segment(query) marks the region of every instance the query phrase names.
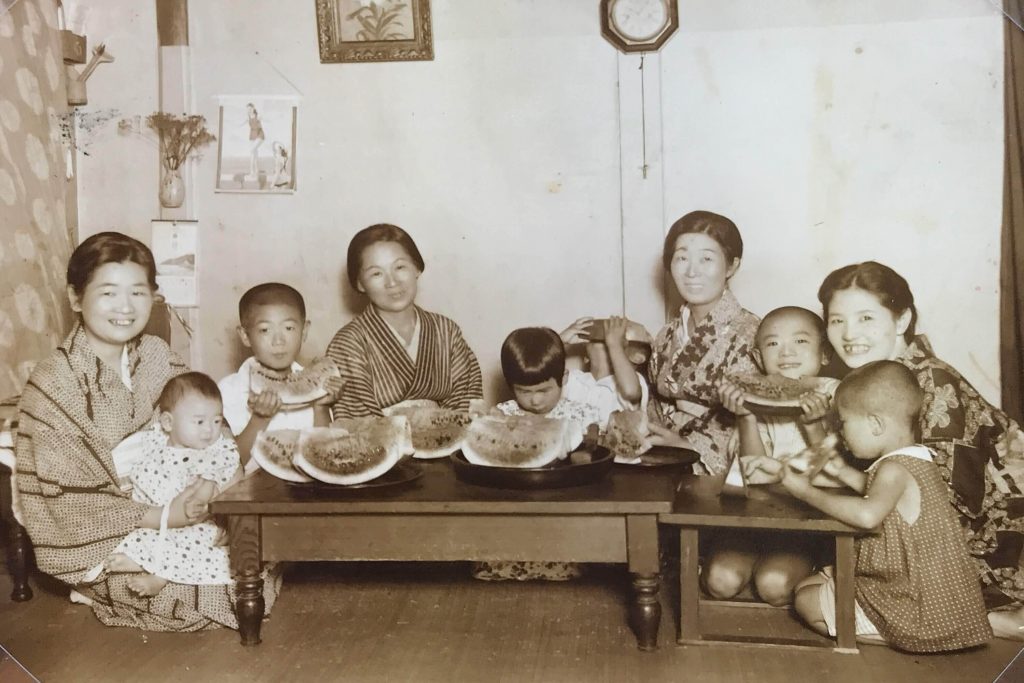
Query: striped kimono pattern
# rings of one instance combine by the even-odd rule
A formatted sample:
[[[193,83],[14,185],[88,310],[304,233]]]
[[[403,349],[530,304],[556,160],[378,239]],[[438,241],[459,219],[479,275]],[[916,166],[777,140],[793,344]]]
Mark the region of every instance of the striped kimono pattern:
[[[471,400],[482,398],[482,377],[476,357],[464,339],[458,326],[450,318],[415,307],[421,325],[417,357],[415,364],[387,324],[371,304],[366,310],[338,331],[327,348],[326,355],[335,361],[341,370],[344,387],[338,400],[332,408],[334,418],[382,415],[382,409],[406,400],[421,399],[433,400],[444,408],[467,411]]]
[[[124,437],[149,423],[159,394],[167,380],[188,370],[162,339],[144,334],[127,345],[132,391],[125,386],[118,371],[106,365],[94,353],[80,324],[54,352],[36,366],[21,396],[16,444],[16,479],[24,524],[32,540],[38,569],[73,587],[91,600],[94,613],[105,625],[134,627],[159,631],[192,631],[223,626],[238,628],[233,609],[233,586],[196,586],[170,583],[154,598],[139,598],[126,589],[128,575],[103,572],[86,582],[87,573],[102,563],[135,527],[150,506],[135,501],[120,489],[111,451]],[[273,604],[279,583],[266,581],[267,609]]]

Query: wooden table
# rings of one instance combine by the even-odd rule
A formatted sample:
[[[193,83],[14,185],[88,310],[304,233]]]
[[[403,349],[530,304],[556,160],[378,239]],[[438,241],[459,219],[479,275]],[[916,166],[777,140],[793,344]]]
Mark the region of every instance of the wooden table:
[[[681,481],[673,513],[659,515],[660,523],[680,526],[680,615],[678,639],[679,644],[727,644],[782,645],[793,647],[830,647],[837,652],[857,653],[854,616],[854,536],[865,533],[836,520],[794,498],[783,491],[761,486],[751,488],[751,498],[717,495],[717,484],[712,477],[687,476]],[[701,599],[699,584],[698,543],[700,530],[709,528],[760,529],[768,531],[788,531],[831,535],[835,538],[836,639],[834,643],[823,639],[743,636],[723,634],[701,634],[701,612],[725,608],[734,609],[739,606],[764,607],[765,603],[740,603]]]
[[[626,563],[633,576],[634,595],[628,612],[641,650],[655,650],[661,613],[657,515],[671,512],[679,475],[671,469],[616,466],[606,478],[596,484],[558,489],[522,491],[482,487],[458,481],[448,460],[420,462],[422,477],[403,487],[359,494],[322,492],[312,495],[260,471],[224,492],[211,503],[211,512],[228,516],[231,554],[237,581],[236,609],[242,645],[258,645],[264,606],[260,573],[264,561],[296,561],[396,560],[400,561],[521,560]]]

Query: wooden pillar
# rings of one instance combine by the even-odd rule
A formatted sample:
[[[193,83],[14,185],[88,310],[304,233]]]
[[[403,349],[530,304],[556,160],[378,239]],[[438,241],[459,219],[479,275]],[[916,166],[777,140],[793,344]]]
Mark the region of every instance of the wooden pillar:
[[[190,57],[188,23],[188,0],[155,0],[159,51],[158,73],[159,87],[159,110],[172,114],[194,113],[194,98]],[[188,336],[183,326],[176,325],[172,337],[172,349],[182,357],[188,359],[193,368],[201,365],[199,317],[197,308],[177,310],[192,331],[192,337]],[[194,161],[186,160],[180,170],[185,189],[185,199],[181,207],[171,209],[160,206],[159,218],[165,220],[196,220],[195,204],[196,190],[193,168]]]

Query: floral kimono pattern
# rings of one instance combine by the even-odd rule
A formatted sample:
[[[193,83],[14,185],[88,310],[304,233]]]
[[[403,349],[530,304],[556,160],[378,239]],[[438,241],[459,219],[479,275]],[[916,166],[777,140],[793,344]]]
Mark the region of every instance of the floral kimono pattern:
[[[986,604],[990,608],[1024,602],[1024,574],[1019,566],[1024,542],[1024,435],[1018,425],[1004,413],[987,402],[956,369],[936,358],[927,339],[923,335],[916,337],[898,361],[913,371],[925,395],[920,422],[922,442],[936,453],[935,461],[949,489],[950,498],[963,526],[969,550],[978,565]]]
[[[693,466],[697,474],[719,473],[725,470],[728,462],[728,444],[735,427],[735,417],[722,406],[718,396],[718,383],[728,375],[757,371],[750,351],[754,348],[759,318],[741,307],[728,288],[709,314],[698,323],[692,335],[686,337],[682,315],[668,323],[657,335],[650,363],[650,383],[653,389],[649,409],[650,417],[688,439],[700,456],[700,461]]]

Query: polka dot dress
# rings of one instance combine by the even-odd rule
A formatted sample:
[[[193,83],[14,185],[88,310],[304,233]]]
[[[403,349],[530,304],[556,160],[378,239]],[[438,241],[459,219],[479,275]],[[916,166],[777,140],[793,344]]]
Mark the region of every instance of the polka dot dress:
[[[935,464],[914,456],[897,452],[876,461],[868,473],[869,488],[882,462],[895,462],[908,471],[917,483],[921,496],[919,516],[910,524],[895,510],[884,519],[880,533],[862,537],[857,541],[856,601],[888,643],[898,648],[915,652],[935,652],[962,649],[986,642],[992,635],[987,618],[977,572],[965,545],[964,534],[948,502],[947,488]]]
[[[216,524],[206,522],[176,529],[135,529],[123,539],[115,552],[124,553],[150,573],[176,583],[199,585],[218,585],[232,583],[227,548],[221,543],[224,535]],[[157,425],[145,432],[143,439],[143,455],[132,469],[133,499],[152,505],[166,505],[198,478],[214,481],[220,488],[227,484],[239,468],[239,457],[234,440],[222,438],[208,448],[200,450],[170,447],[163,431]]]

